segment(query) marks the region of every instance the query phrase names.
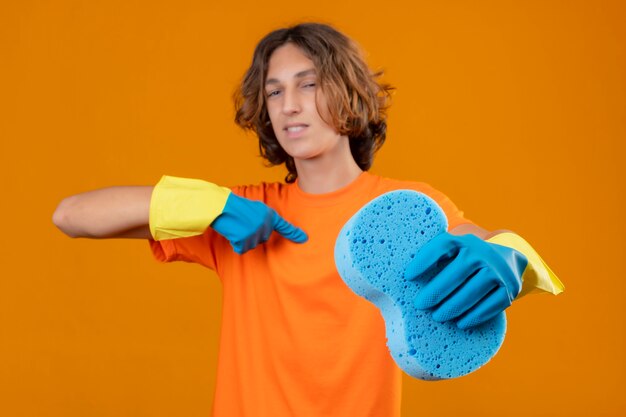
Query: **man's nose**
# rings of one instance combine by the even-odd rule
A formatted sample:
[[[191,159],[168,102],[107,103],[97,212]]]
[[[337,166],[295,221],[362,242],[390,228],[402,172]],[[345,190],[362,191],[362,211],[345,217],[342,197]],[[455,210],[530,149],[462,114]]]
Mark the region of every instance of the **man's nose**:
[[[298,96],[296,91],[285,90],[283,97],[283,113],[290,115],[299,113],[301,110],[301,104]]]

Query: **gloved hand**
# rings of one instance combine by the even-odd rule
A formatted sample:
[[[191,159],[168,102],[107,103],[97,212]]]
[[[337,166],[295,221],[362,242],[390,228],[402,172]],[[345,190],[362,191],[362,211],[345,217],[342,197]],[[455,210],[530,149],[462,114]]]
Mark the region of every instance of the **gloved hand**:
[[[297,243],[304,243],[308,238],[304,232],[288,223],[273,210],[262,202],[250,200],[233,194],[231,190],[203,180],[168,176],[163,176],[155,186],[151,198],[149,220],[150,230],[154,240],[176,239],[203,234],[209,226],[228,239],[236,252],[241,254],[268,240],[271,234],[275,230],[287,238]]]
[[[307,241],[308,237],[302,230],[292,225],[279,216],[276,211],[260,201],[255,201],[244,198],[231,193],[228,198],[221,214],[212,222],[210,226],[229,241],[236,253],[242,254],[258,245],[267,241],[274,230],[293,242],[300,243]]]
[[[464,329],[478,325],[494,317],[508,307],[519,294],[522,286],[522,276],[528,263],[526,256],[514,249],[485,241],[472,234],[456,236],[446,232],[435,237],[419,250],[405,271],[405,278],[414,280],[437,263],[450,262],[422,288],[414,300],[415,307],[421,310],[432,309],[432,319],[442,322],[461,317],[456,323],[459,328]]]

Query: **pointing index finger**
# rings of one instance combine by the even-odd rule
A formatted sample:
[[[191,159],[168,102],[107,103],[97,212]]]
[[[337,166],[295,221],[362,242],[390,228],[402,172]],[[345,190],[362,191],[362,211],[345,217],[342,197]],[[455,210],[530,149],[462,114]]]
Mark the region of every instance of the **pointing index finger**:
[[[282,218],[278,213],[274,212],[273,229],[279,233],[284,237],[296,243],[303,243],[307,241],[308,237],[305,232],[301,229],[294,226]]]

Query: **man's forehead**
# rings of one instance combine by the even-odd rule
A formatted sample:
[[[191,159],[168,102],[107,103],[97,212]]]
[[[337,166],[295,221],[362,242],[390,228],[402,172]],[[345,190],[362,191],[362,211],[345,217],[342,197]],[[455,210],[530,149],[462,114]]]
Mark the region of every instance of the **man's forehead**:
[[[316,74],[316,70],[314,67],[312,67],[298,71],[291,77],[287,76],[286,78],[302,78],[310,75],[314,75]],[[266,85],[280,83],[280,79],[275,75],[268,73],[268,77],[265,83]]]

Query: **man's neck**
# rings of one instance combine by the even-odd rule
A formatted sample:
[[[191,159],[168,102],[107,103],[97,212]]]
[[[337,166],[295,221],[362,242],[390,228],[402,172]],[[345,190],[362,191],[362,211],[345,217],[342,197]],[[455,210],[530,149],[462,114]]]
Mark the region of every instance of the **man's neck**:
[[[296,161],[296,166],[298,174],[298,185],[301,190],[307,193],[314,194],[321,194],[333,192],[350,184],[363,172],[353,159],[351,153],[345,161],[316,161],[312,160]]]

